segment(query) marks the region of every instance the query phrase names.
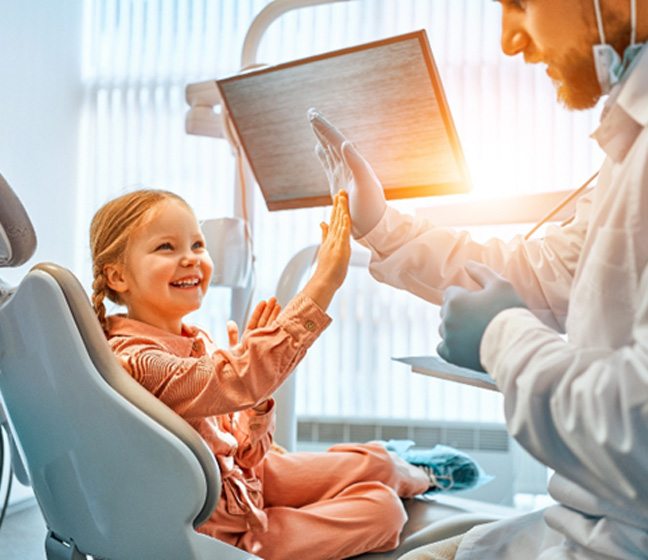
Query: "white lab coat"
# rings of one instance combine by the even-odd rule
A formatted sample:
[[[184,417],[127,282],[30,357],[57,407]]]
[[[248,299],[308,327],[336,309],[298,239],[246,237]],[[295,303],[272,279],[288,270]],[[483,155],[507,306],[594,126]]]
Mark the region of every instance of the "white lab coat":
[[[508,430],[531,454],[556,471],[548,490],[559,505],[517,518],[474,528],[465,535],[456,557],[460,560],[648,558],[648,48],[644,48],[624,82],[612,94],[595,137],[608,155],[594,191],[579,201],[575,220],[565,227],[551,226],[542,240],[476,243],[467,234],[436,227],[428,221],[405,216],[389,208],[377,226],[360,241],[372,251],[371,274],[379,280],[410,291],[433,303],[439,303],[444,289],[453,284],[476,288],[463,269],[466,259],[481,261],[506,276],[530,307],[503,311],[489,324],[481,344],[481,360],[503,393]],[[566,341],[557,331],[568,333]]]

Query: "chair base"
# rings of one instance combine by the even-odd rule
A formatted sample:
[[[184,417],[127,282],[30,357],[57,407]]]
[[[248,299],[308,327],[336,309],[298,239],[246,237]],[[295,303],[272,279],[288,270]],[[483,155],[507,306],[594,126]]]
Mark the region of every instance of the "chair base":
[[[45,543],[46,556],[47,560],[88,560],[85,554],[80,553],[74,543],[68,543],[60,539],[51,531],[49,531],[46,538]]]

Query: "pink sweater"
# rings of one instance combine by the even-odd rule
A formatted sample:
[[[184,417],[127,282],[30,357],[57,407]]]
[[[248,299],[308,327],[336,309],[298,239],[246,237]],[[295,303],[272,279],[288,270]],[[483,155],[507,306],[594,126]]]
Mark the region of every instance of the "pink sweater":
[[[270,397],[301,360],[314,341],[332,320],[311,299],[302,295],[291,301],[271,325],[244,333],[241,342],[231,349],[218,349],[205,332],[195,327],[183,325],[182,335],[175,335],[147,324],[118,315],[109,317],[108,330],[109,343],[124,368],[143,386],[191,424],[199,432],[213,452],[220,468],[223,486],[219,508],[234,518],[233,530],[243,516],[248,529],[266,527],[267,519],[263,510],[263,496],[261,484],[254,471],[271,446],[275,420],[274,401],[270,401],[267,412],[255,412],[252,408]],[[228,520],[218,519],[221,524]]]

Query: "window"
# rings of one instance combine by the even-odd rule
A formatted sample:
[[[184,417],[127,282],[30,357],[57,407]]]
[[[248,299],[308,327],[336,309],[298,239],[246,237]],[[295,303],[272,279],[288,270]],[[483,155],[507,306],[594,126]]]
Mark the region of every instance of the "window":
[[[232,215],[234,163],[225,141],[189,136],[184,133],[184,87],[189,83],[237,73],[244,34],[256,14],[269,2],[260,0],[84,0],[84,103],[81,137],[77,271],[88,286],[90,267],[85,240],[90,216],[106,199],[137,184],[170,189],[184,196],[202,218]],[[569,113],[556,105],[554,91],[542,68],[526,66],[519,60],[506,59],[499,49],[499,6],[480,0],[358,0],[289,12],[270,27],[259,48],[260,62],[275,63],[422,28],[426,28],[478,195],[561,190],[576,186],[594,171],[602,157],[587,136],[595,128],[596,112]],[[327,416],[370,416],[496,422],[503,420],[499,395],[411,375],[404,366],[391,362],[390,356],[433,352],[437,342],[437,309],[413,296],[375,283],[364,270],[353,270],[330,310],[335,323],[313,347],[299,371],[298,412]],[[258,299],[272,295],[282,269],[298,250],[319,240],[319,222],[328,217],[328,209],[309,209],[268,213],[260,193],[255,202],[255,246],[258,276]],[[224,343],[230,293],[216,289],[207,297],[205,309],[196,319]],[[428,204],[424,199],[399,202],[397,206],[406,211]]]

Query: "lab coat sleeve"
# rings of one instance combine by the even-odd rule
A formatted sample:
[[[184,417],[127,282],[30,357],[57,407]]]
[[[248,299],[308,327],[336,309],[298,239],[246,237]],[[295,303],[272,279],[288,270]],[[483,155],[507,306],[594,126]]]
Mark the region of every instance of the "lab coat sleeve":
[[[648,438],[648,274],[645,270],[640,285],[643,300],[635,316],[632,343],[614,350],[599,347],[581,348],[569,344],[525,309],[508,309],[496,316],[486,329],[481,346],[481,360],[504,395],[505,414],[509,431],[531,454],[563,476],[594,494],[622,507],[628,503],[647,503]]]
[[[443,291],[452,284],[472,289],[478,288],[463,269],[468,259],[484,263],[507,278],[535,315],[554,328],[563,330],[567,311],[569,291],[586,231],[591,199],[586,194],[578,201],[575,219],[565,227],[549,226],[543,239],[526,241],[519,235],[508,243],[494,239],[482,244],[474,241],[468,233],[434,225],[431,221],[402,214],[390,206],[374,229],[358,241],[371,250],[370,272],[377,280],[409,291],[432,303],[441,304]]]

